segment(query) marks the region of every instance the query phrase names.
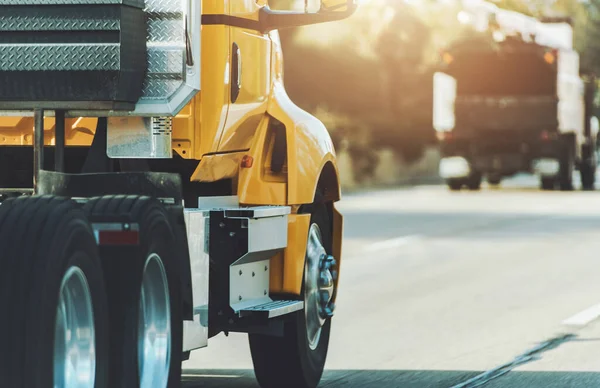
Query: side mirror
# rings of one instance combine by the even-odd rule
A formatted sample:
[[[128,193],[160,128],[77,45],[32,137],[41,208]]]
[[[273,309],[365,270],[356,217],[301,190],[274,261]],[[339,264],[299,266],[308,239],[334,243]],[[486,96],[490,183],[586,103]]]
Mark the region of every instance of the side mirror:
[[[353,14],[357,7],[356,0],[269,0],[269,6],[262,7],[259,16],[259,23],[263,32],[285,28],[303,26],[345,19]]]

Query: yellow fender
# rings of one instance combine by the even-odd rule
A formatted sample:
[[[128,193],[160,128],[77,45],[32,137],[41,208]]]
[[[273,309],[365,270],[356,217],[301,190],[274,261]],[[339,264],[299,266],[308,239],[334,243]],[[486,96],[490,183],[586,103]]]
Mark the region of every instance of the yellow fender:
[[[272,98],[267,113],[285,126],[287,142],[287,182],[265,182],[260,170],[266,163],[267,155],[264,151],[268,122],[268,116],[256,137],[255,148],[249,152],[255,157],[256,166],[240,173],[240,178],[238,192],[243,203],[253,203],[288,204],[297,212],[299,205],[310,204],[314,201],[318,186],[328,202],[337,202],[341,197],[339,176],[333,144],[325,127],[318,119],[296,106],[289,98],[281,82],[275,80]],[[288,226],[288,246],[283,253],[272,258],[270,292],[297,295],[301,294],[307,240],[310,223],[310,214],[291,214]],[[333,253],[338,263],[338,274],[340,273],[343,217],[333,205],[331,215],[333,243]],[[260,189],[256,186],[260,180]]]
[[[281,80],[275,80],[273,87],[272,98],[267,110],[268,114],[283,123],[287,132],[288,188],[287,201],[288,205],[295,205],[308,204],[314,201],[317,186],[320,182],[327,200],[338,201],[341,197],[339,182],[339,173],[336,162],[334,147],[330,136],[322,122],[293,103],[287,94]]]

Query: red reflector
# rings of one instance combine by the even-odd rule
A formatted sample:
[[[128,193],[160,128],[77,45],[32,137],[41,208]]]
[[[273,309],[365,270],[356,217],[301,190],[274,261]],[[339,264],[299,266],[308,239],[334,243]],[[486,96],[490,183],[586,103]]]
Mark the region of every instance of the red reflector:
[[[550,139],[550,136],[548,132],[547,131],[543,131],[540,136],[543,141],[546,141]]]
[[[439,141],[444,141],[448,142],[453,140],[454,138],[454,136],[452,132],[437,132],[436,134]]]
[[[135,245],[139,244],[139,231],[98,231],[98,245]]]
[[[254,161],[253,157],[249,155],[246,155],[242,158],[241,163],[241,167],[244,168],[249,168],[253,166],[253,161]]]

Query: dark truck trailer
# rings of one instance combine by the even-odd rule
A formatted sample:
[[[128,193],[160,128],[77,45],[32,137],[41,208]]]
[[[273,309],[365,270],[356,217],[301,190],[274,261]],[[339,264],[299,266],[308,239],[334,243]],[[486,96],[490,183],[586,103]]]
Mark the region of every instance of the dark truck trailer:
[[[591,190],[594,186],[596,161],[594,134],[590,129],[584,82],[579,75],[579,55],[573,50],[552,48],[514,38],[510,38],[501,42],[485,45],[464,41],[444,54],[446,63],[443,73],[436,75],[435,92],[438,99],[438,116],[441,103],[443,113],[452,118],[438,129],[442,156],[440,174],[452,189],[458,190],[465,185],[471,189],[478,189],[485,175],[490,184],[499,184],[502,178],[523,172],[539,174],[542,189],[573,189],[573,171],[579,168],[583,187]]]

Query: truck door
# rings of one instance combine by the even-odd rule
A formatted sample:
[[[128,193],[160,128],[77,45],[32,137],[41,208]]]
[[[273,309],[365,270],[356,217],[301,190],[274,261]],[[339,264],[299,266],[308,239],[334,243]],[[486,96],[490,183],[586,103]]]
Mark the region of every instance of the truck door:
[[[231,23],[230,32],[230,81],[229,108],[224,130],[220,140],[219,152],[231,152],[249,149],[254,134],[266,111],[270,89],[271,67],[271,42],[269,34],[263,34],[254,30],[245,28],[244,23]],[[242,21],[262,6],[266,4],[266,0],[238,0],[229,2],[230,19]]]
[[[209,153],[213,153],[217,151],[225,124],[229,105],[230,54],[230,26],[219,19],[212,22],[208,22],[210,16],[220,17],[228,11],[229,7],[224,1],[203,1],[202,42],[202,81],[201,94],[196,97],[194,108],[201,113],[200,149],[197,156]]]

